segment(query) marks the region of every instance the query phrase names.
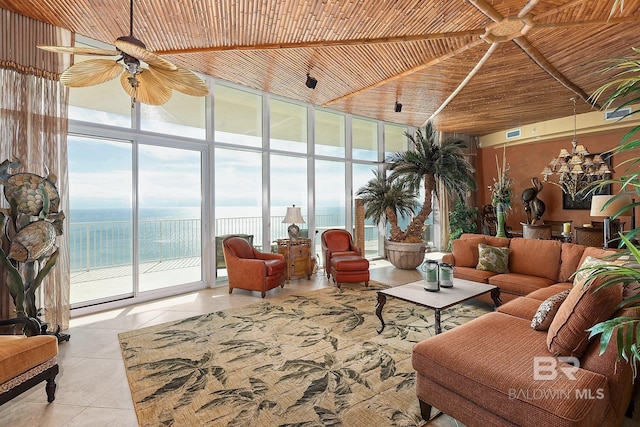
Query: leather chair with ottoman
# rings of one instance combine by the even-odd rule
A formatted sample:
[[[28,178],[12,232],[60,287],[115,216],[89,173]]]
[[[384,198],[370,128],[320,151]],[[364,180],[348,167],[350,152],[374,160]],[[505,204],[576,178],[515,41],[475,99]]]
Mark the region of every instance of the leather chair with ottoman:
[[[355,283],[362,282],[367,286],[370,279],[368,260],[362,256],[360,249],[356,247],[350,233],[342,229],[329,229],[322,234],[321,239],[327,278],[332,278],[339,288],[340,283]]]

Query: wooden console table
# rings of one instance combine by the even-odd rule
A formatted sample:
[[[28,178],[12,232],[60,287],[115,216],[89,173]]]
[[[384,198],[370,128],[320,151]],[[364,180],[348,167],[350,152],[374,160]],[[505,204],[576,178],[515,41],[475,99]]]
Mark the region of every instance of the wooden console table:
[[[286,279],[288,281],[305,277],[309,280],[311,277],[312,270],[311,255],[311,239],[301,238],[293,241],[289,239],[277,239],[278,253],[284,255],[286,264],[287,264]]]

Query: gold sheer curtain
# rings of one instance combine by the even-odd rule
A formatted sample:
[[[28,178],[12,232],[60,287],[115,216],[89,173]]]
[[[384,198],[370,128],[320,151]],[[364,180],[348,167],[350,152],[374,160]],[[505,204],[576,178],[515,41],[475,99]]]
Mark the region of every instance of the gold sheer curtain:
[[[46,176],[46,168],[57,177],[57,185],[61,198],[60,209],[69,215],[67,158],[67,128],[68,90],[59,81],[59,75],[69,64],[69,55],[52,54],[36,48],[37,44],[72,46],[74,36],[68,31],[0,8],[0,25],[5,36],[0,43],[0,141],[0,161],[15,156],[22,160],[22,171]],[[56,238],[60,253],[56,264],[41,286],[38,305],[43,308],[44,320],[53,326],[60,325],[63,330],[69,328],[69,292],[70,280],[68,223],[68,218],[64,221],[63,235]],[[10,298],[4,283],[0,299],[2,303],[2,315],[7,314]]]
[[[450,233],[449,218],[449,211],[453,208],[453,204],[449,195],[442,185],[438,183],[438,206],[440,214],[440,250],[445,250],[448,246]],[[465,151],[465,157],[475,170],[477,161],[477,145],[478,141],[476,137],[463,134],[446,132],[439,132],[439,141],[456,140],[460,140],[464,141],[467,147]],[[468,194],[466,202],[468,205],[472,205],[474,201]]]

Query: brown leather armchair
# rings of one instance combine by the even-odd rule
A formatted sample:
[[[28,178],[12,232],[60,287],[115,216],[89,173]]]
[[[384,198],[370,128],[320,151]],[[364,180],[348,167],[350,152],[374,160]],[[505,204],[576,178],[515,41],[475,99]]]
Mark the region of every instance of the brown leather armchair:
[[[331,229],[324,232],[321,237],[322,249],[324,255],[325,269],[328,279],[332,276],[335,283],[340,287],[340,283],[348,283],[363,282],[367,287],[370,278],[369,269],[369,262],[361,254],[360,249],[356,247],[350,233],[341,229]]]
[[[37,335],[41,332],[38,322],[34,319],[28,318],[0,319],[0,327],[6,328],[10,325],[19,331],[19,335],[12,334],[8,335],[0,335],[0,405],[1,405],[46,380],[46,387],[47,401],[52,402],[55,398],[56,383],[55,378],[59,371],[59,367],[55,360],[58,353],[58,342],[56,337],[52,335]],[[22,335],[23,330],[29,332],[31,336]]]
[[[229,294],[231,294],[234,288],[238,288],[248,290],[260,291],[263,298],[265,297],[267,291],[278,286],[284,287],[286,272],[286,263],[283,255],[279,254],[263,253],[256,250],[242,237],[231,236],[223,240],[223,248],[228,277]]]
[[[327,229],[321,236],[321,242],[325,269],[328,279],[330,275],[331,258],[339,256],[361,256],[361,252],[359,248],[356,247],[350,233],[342,229]]]

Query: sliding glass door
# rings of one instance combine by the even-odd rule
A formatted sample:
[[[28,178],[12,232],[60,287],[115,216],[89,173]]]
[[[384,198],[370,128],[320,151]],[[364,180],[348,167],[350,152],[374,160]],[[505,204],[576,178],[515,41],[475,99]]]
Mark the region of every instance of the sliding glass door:
[[[68,141],[70,213],[69,217],[70,261],[71,274],[70,301],[72,305],[131,297],[134,291],[133,278],[133,199],[132,142],[126,141],[110,140],[69,135]]]
[[[203,282],[202,265],[202,154],[200,150],[141,144],[120,140],[85,137],[70,135],[68,139],[70,212],[69,219],[71,270],[71,303],[74,308],[133,297],[167,288]]]
[[[138,152],[138,239],[137,252],[139,256],[139,291],[144,292],[189,283],[202,281],[201,256],[201,227],[202,186],[201,155],[199,151],[177,148],[146,145],[140,144]]]

